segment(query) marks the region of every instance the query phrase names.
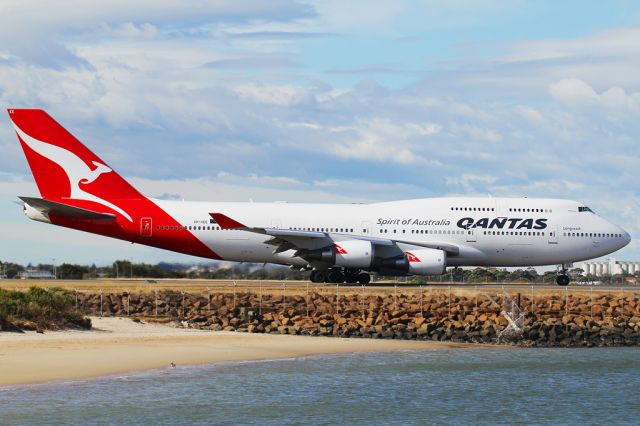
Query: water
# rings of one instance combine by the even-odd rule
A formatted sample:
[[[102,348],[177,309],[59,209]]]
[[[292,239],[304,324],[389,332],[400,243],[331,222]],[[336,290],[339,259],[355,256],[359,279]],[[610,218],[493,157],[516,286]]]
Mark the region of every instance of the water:
[[[368,424],[391,425],[420,424],[640,424],[640,348],[578,349],[544,349],[480,348],[339,355],[258,362],[232,363],[162,370],[82,381],[0,388],[0,424],[147,424],[151,425],[200,424],[249,424],[272,425],[335,424]]]

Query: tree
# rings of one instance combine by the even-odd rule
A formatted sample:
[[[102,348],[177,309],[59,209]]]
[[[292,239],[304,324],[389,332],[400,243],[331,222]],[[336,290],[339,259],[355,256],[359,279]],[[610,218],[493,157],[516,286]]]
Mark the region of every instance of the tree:
[[[80,265],[64,263],[57,268],[57,272],[58,278],[63,279],[82,279],[84,274],[88,272],[88,268]]]
[[[20,272],[24,271],[24,267],[21,265],[9,262],[0,262],[0,271],[1,269],[0,276],[3,272],[7,277],[8,278],[15,278],[18,274]]]

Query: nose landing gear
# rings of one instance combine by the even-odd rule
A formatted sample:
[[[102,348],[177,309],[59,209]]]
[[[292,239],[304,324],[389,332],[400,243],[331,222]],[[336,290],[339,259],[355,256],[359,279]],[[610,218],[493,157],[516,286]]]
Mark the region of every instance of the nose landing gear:
[[[560,286],[565,286],[569,285],[570,281],[570,278],[567,273],[566,266],[567,265],[563,264],[561,266],[561,271],[556,277],[556,283]]]
[[[561,286],[566,286],[570,283],[570,279],[569,276],[563,274],[556,276],[556,283]]]

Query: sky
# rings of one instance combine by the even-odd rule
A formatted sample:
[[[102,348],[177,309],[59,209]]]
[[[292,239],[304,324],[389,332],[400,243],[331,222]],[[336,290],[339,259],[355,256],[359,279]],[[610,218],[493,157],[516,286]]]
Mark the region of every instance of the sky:
[[[418,1],[223,1],[133,0],[55,1],[57,7],[43,7],[39,0],[0,1],[0,105],[43,108],[147,196],[173,199],[239,201],[366,202],[458,195],[568,198],[580,201],[632,234],[632,243],[614,256],[622,260],[640,260],[640,174],[640,4],[633,1],[510,1],[482,0]],[[30,221],[22,214],[17,195],[39,195],[6,113],[0,115],[0,260],[24,263],[109,263],[117,258],[148,262],[170,261],[191,262],[199,259]]]

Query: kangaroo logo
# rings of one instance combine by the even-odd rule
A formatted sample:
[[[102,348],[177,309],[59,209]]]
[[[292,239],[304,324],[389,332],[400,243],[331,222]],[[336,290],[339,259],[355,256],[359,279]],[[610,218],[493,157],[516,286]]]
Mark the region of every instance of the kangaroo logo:
[[[416,256],[412,253],[410,252],[406,252],[408,262],[421,262],[421,260]]]
[[[132,218],[123,210],[110,202],[85,191],[81,188],[81,184],[84,185],[94,182],[100,175],[112,172],[112,169],[101,163],[93,160],[92,164],[96,167],[94,171],[79,157],[73,153],[67,150],[52,144],[41,141],[30,136],[23,131],[14,123],[14,128],[24,143],[36,152],[41,155],[60,166],[64,171],[70,184],[71,192],[68,199],[85,200],[95,202],[103,205],[119,213],[132,222]]]
[[[336,252],[336,254],[344,255],[348,254],[348,252],[340,246],[338,244],[334,244]]]

